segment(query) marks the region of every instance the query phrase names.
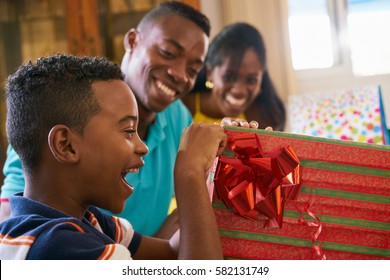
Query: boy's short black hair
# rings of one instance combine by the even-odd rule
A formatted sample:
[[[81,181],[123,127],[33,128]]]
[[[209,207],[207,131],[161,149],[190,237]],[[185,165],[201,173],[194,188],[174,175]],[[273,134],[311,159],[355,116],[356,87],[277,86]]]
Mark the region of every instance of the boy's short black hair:
[[[143,18],[139,24],[137,29],[142,30],[143,27],[154,21],[161,16],[172,15],[177,15],[185,18],[193,22],[202,29],[207,36],[211,35],[210,34],[210,24],[209,20],[206,16],[190,6],[181,2],[173,1],[169,2],[164,2],[147,13]]]
[[[101,110],[93,94],[92,85],[95,81],[123,80],[124,76],[119,66],[105,58],[93,57],[78,57],[71,55],[55,54],[50,56],[41,58],[34,62],[29,62],[19,67],[17,71],[7,79],[6,86],[7,119],[6,126],[8,139],[10,144],[20,157],[25,171],[32,173],[40,163],[40,154],[43,146],[47,139],[50,129],[57,124],[63,124],[81,134],[90,118]]]

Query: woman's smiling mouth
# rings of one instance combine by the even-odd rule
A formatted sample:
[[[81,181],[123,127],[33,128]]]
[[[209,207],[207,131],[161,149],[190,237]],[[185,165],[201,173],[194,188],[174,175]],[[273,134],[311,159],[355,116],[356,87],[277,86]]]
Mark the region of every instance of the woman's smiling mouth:
[[[226,96],[225,100],[230,104],[236,106],[241,106],[246,102],[246,98],[244,97],[239,98],[235,98],[235,97],[229,94],[229,95]]]

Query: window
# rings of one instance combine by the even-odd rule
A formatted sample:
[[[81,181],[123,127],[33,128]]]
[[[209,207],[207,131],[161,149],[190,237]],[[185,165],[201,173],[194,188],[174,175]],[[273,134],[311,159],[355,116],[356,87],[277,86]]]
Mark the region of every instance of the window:
[[[293,69],[298,70],[319,69],[330,68],[343,63],[342,53],[347,53],[351,62],[353,74],[357,76],[365,76],[386,74],[390,73],[390,36],[387,35],[390,24],[390,0],[347,0],[344,6],[341,1],[333,0],[288,0],[289,17],[288,22]]]
[[[334,63],[330,20],[329,18],[326,0],[289,0],[289,16],[288,21],[293,67],[297,70],[302,70],[306,69],[331,67]]]
[[[376,75],[390,73],[390,38],[388,29],[390,25],[390,1],[386,0],[349,0],[348,13],[348,29],[351,52],[351,58],[354,75]]]

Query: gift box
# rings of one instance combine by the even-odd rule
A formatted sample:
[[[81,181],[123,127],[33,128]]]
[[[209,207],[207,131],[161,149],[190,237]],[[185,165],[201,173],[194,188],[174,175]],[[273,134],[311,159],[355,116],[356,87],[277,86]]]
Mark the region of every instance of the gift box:
[[[386,124],[380,86],[374,85],[368,85],[350,89],[326,91],[295,95],[291,95],[288,102],[289,116],[288,114],[290,132],[300,134],[345,140],[350,140],[360,142],[382,144],[390,144],[389,135]]]
[[[229,127],[224,130],[228,136],[228,145],[221,157],[217,160],[210,174],[209,189],[221,239],[225,258],[255,259],[389,259],[390,255],[389,241],[390,237],[390,146],[370,144],[294,134],[234,127]],[[282,153],[292,155],[282,160],[278,159]],[[259,184],[263,184],[259,192],[253,191]],[[264,188],[263,180],[268,182]]]

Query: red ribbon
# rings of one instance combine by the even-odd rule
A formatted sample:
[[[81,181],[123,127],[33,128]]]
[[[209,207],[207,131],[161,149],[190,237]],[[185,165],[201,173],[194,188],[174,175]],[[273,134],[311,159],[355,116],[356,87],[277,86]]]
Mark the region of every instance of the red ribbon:
[[[326,260],[326,256],[322,249],[323,239],[323,228],[322,223],[320,220],[310,209],[314,203],[315,197],[314,199],[315,193],[315,192],[313,188],[311,188],[311,189],[313,193],[308,201],[307,200],[304,206],[304,211],[301,211],[296,205],[296,208],[300,214],[299,218],[298,220],[300,224],[302,224],[306,225],[310,227],[316,227],[318,228],[314,234],[312,240],[312,246],[317,256],[322,260]],[[309,220],[309,221],[304,219],[303,212],[306,212],[310,217],[314,219],[314,221]],[[322,239],[319,239],[319,237],[322,233]]]
[[[214,179],[215,186],[218,196],[223,200],[227,207],[233,207],[241,216],[254,219],[261,213],[269,218],[264,228],[273,228],[282,226],[284,200],[289,199],[296,199],[300,190],[301,180],[301,168],[300,163],[292,147],[288,146],[279,151],[277,155],[264,155],[258,135],[253,133],[242,133],[236,136],[232,136],[228,141],[236,158],[220,156]]]

